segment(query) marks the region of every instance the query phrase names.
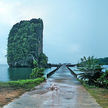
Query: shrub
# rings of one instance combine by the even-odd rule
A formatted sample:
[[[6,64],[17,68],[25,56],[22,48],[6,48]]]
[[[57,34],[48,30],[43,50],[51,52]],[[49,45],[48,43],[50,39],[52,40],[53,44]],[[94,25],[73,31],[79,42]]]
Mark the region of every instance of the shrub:
[[[36,67],[37,68],[32,69],[32,73],[30,74],[30,78],[34,79],[35,78],[42,77],[44,74],[44,68],[40,68]]]
[[[101,76],[101,77],[97,79],[97,83],[101,86],[107,88],[108,88],[108,70],[106,70]]]
[[[33,66],[36,67],[38,67],[38,64],[36,60],[33,61]]]
[[[84,72],[80,74],[80,75],[81,80],[85,80],[89,83],[87,84],[95,84],[98,78],[100,78],[100,77],[102,74],[102,69],[101,65],[98,64],[96,59],[92,56],[92,57],[89,56],[88,58],[84,57],[85,58],[81,58],[81,64],[79,68],[77,68],[81,71],[82,71]]]

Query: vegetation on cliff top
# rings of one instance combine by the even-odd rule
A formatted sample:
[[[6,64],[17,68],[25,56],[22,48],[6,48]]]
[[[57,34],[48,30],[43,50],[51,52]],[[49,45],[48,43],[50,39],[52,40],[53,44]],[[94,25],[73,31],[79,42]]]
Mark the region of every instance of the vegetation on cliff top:
[[[33,64],[33,60],[37,60],[40,65],[45,66],[46,66],[47,62],[47,58],[45,54],[43,54],[43,21],[40,19],[33,19],[29,21],[21,21],[21,22],[14,25],[10,31],[8,39],[8,44],[7,59],[9,66],[15,67],[22,66],[26,66],[31,67]]]

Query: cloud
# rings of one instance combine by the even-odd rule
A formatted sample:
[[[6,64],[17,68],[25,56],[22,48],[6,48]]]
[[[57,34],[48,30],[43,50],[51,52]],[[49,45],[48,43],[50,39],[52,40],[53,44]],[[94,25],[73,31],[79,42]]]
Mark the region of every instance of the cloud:
[[[33,18],[43,18],[47,16],[46,13],[47,15],[46,9],[47,9],[46,7],[42,5],[43,6],[39,5],[41,6],[35,5],[33,5],[33,1],[30,5],[25,5],[25,2],[24,1],[20,2],[15,0],[14,3],[12,0],[12,2],[4,0],[5,1],[0,1],[0,23],[5,24],[7,24],[12,25],[21,20],[27,20]]]
[[[18,2],[13,3],[11,4],[12,3],[7,3],[4,1],[0,1],[0,23],[5,24],[13,24],[15,22],[15,18],[16,16],[14,10],[14,8],[20,5],[20,3]]]
[[[50,62],[56,61],[59,62],[70,61],[70,62],[74,60],[78,61],[79,58],[85,55],[85,56],[94,55],[98,57],[103,57],[108,55],[107,48],[104,47],[107,46],[108,34],[107,30],[108,26],[108,16],[107,12],[108,8],[107,6],[108,2],[106,1],[104,2],[97,0],[94,2],[93,0],[85,2],[85,0],[78,0],[80,1],[74,0],[69,0],[65,1],[61,0],[57,0],[53,1],[49,0],[0,0],[0,49],[2,46],[2,49],[6,48],[7,43],[7,39],[9,31],[12,27],[12,25],[22,20],[27,20],[33,18],[42,18],[44,22],[44,50],[46,54],[49,58]],[[6,54],[4,53],[0,53],[0,60],[1,62],[1,58]],[[6,51],[1,51],[4,52]]]
[[[7,47],[7,38],[10,30],[14,24],[22,20],[28,20],[34,18],[41,18],[45,20],[46,18],[47,20],[49,10],[47,9],[47,5],[44,5],[40,3],[40,1],[38,2],[34,0],[31,2],[30,0],[30,2],[27,0],[17,1],[19,0],[11,0],[13,1],[7,0],[0,0],[0,63],[6,63],[6,59],[5,54],[6,56],[6,50],[5,50]],[[46,20],[44,23],[47,22]]]
[[[7,53],[6,49],[0,48],[0,54],[1,52],[0,57],[0,64],[5,64],[6,62],[6,57],[4,57],[8,54]]]

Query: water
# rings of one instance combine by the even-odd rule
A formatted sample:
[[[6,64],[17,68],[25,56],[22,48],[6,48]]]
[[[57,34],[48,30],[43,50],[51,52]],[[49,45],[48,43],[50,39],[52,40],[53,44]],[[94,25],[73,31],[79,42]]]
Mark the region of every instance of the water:
[[[31,74],[32,70],[32,68],[9,68],[8,65],[0,65],[0,81],[5,82],[9,81],[13,81],[25,79],[29,79],[29,75]],[[50,72],[56,68],[57,67],[51,67],[53,68],[49,68],[45,69],[44,74],[46,74]]]
[[[75,74],[79,74],[84,72],[79,71],[77,67],[78,66],[73,66],[75,67],[69,67]]]
[[[84,72],[79,71],[77,68],[77,66],[73,67],[70,67],[70,69],[74,71],[75,74],[79,74]],[[104,65],[101,67],[103,67],[102,71],[105,72],[107,69],[108,71],[108,65]]]
[[[107,69],[108,71],[108,65],[104,65],[101,67],[103,67],[102,71],[105,72]]]

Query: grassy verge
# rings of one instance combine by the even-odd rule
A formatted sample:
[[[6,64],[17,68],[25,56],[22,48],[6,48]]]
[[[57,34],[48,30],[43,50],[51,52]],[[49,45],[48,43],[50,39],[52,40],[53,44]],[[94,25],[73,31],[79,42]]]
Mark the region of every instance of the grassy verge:
[[[11,81],[7,83],[12,87],[21,88],[28,90],[31,90],[29,89],[33,88],[43,82],[45,79],[44,77],[40,77],[42,78],[32,79],[23,80],[15,81]]]
[[[0,82],[0,108],[4,105],[12,101],[13,99],[18,97],[25,92],[29,90],[30,90],[44,81],[46,79],[43,77],[41,78],[33,79],[23,80],[15,81],[11,81],[4,83],[6,82]]]
[[[98,103],[104,108],[108,108],[108,89],[96,87],[94,86],[90,86],[84,83],[83,84],[84,86],[91,95],[96,99],[97,103]]]

